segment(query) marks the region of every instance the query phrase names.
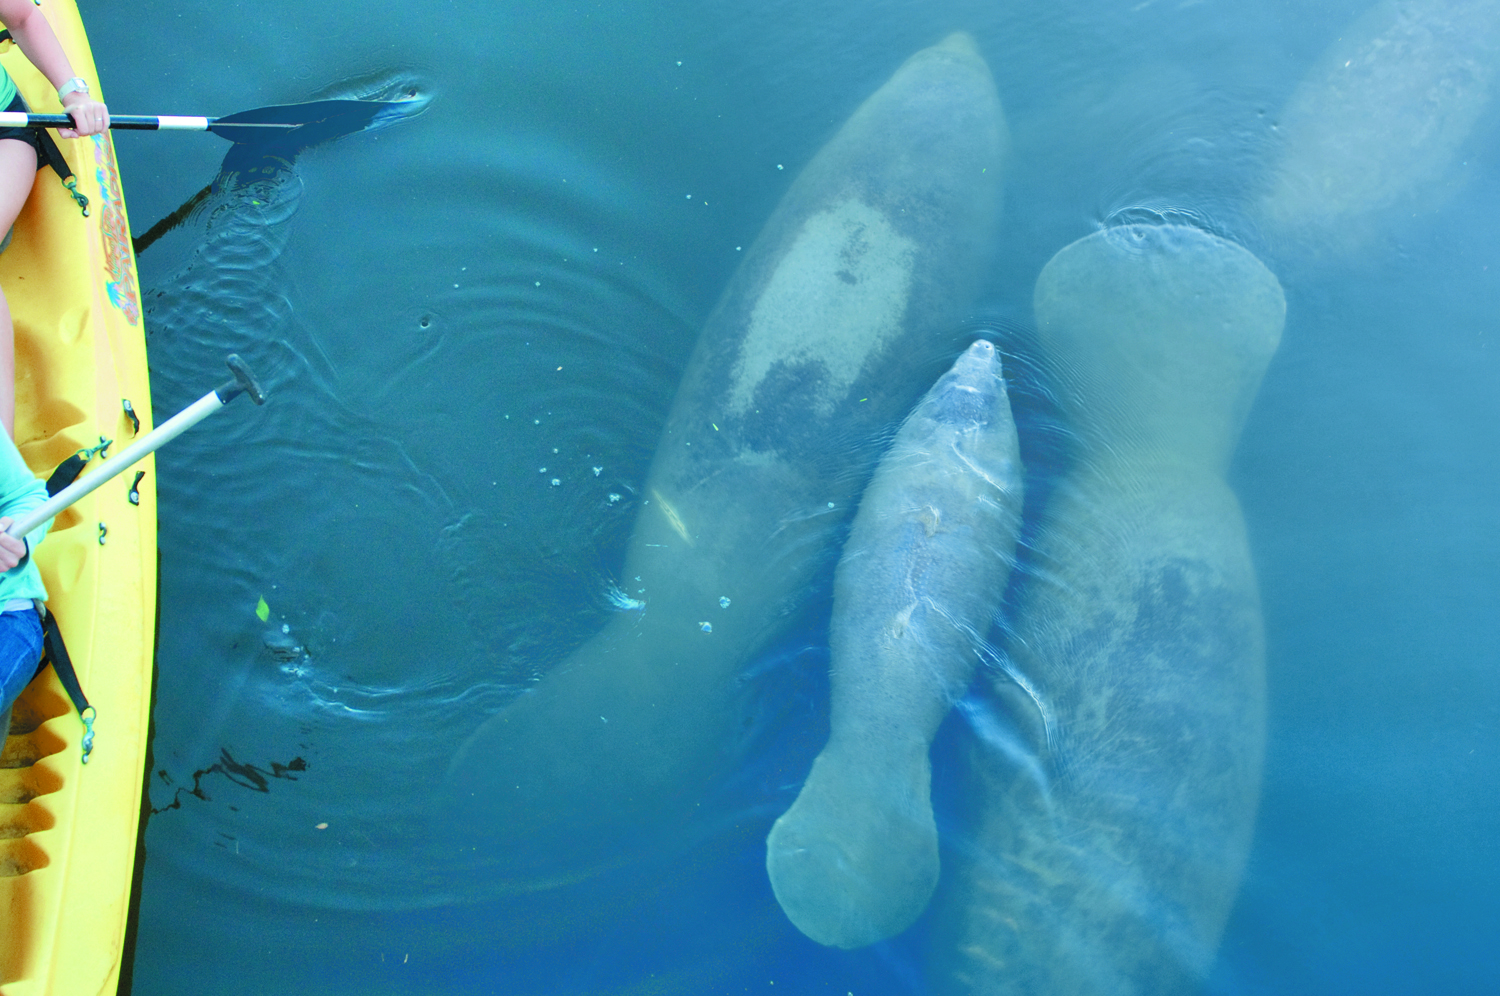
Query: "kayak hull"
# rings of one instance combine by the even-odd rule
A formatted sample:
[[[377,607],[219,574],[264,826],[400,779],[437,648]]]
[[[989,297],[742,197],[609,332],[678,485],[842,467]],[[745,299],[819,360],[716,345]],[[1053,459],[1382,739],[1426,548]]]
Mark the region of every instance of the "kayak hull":
[[[60,515],[35,555],[55,614],[83,688],[97,712],[94,746],[86,764],[82,760],[83,725],[50,667],[20,697],[0,769],[0,993],[4,996],[65,996],[115,992],[121,972],[137,862],[154,661],[157,581],[155,468],[149,457],[132,472],[120,476]],[[42,171],[0,262],[0,278],[14,319],[17,380],[16,442],[29,467],[42,478],[71,454],[113,440],[103,459],[152,428],[143,321],[129,230],[112,141],[107,135],[58,142],[89,202],[87,217],[50,169]],[[41,0],[42,8],[78,73],[98,89],[93,58],[73,0]],[[13,46],[0,57],[33,110],[59,111],[53,90]],[[137,427],[124,406],[126,400],[141,424]]]

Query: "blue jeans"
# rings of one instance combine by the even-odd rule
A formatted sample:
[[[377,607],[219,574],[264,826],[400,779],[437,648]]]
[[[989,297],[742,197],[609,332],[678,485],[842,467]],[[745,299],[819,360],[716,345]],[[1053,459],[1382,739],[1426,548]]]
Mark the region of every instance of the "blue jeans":
[[[35,674],[42,650],[42,628],[38,614],[33,610],[0,612],[0,721],[5,721],[5,728],[0,729],[0,738],[7,732],[10,707]]]

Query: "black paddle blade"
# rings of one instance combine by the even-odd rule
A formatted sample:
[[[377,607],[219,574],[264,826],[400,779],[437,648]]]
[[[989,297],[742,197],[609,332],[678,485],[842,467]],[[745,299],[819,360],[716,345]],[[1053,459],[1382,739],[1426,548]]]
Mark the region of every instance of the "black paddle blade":
[[[370,128],[417,112],[428,102],[424,99],[413,98],[399,101],[331,99],[253,109],[218,118],[210,124],[210,131],[234,143],[256,144],[283,140],[291,130],[299,131],[295,145],[306,147],[337,137]]]
[[[357,99],[329,99],[249,110],[211,121],[210,130],[233,142],[214,181],[133,241],[136,254],[140,254],[162,236],[185,220],[199,205],[218,190],[240,183],[247,176],[265,179],[267,175],[289,169],[299,153],[306,148],[356,132],[377,129],[423,112],[432,99],[427,95],[416,95],[416,88],[401,87],[413,95],[395,100]]]

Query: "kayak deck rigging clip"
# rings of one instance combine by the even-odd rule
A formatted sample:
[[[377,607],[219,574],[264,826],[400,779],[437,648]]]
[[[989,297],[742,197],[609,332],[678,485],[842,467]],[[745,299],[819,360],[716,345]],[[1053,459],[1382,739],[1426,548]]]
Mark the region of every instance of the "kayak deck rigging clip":
[[[83,723],[85,731],[81,743],[81,763],[87,764],[92,750],[94,738],[94,721],[97,714],[95,708],[88,704],[80,713],[80,718]]]
[[[77,189],[77,178],[71,175],[62,180],[64,186],[80,208],[84,217],[90,217],[89,198]]]

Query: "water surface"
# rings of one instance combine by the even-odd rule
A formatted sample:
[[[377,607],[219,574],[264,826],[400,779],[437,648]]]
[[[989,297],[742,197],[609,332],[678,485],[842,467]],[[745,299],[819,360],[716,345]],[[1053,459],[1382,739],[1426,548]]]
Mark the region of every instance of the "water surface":
[[[1002,244],[974,322],[1025,332],[1036,273],[1057,250],[1123,211],[1176,212],[1251,246],[1279,276],[1288,297],[1288,324],[1231,471],[1252,535],[1268,636],[1269,746],[1255,852],[1209,988],[1219,993],[1488,992],[1500,975],[1497,774],[1500,505],[1500,245],[1500,106],[1489,106],[1442,180],[1440,195],[1382,214],[1358,252],[1317,258],[1264,238],[1246,208],[1276,146],[1278,114],[1305,73],[1365,9],[1364,3],[1039,3],[461,3],[407,4],[157,4],[147,11],[84,3],[106,97],[119,113],[217,114],[326,96],[416,89],[432,103],[415,119],[309,150],[257,187],[223,192],[141,258],[156,411],[165,418],[219,380],[226,351],[244,354],[273,394],[266,408],[231,410],[160,454],[162,589],[150,826],[135,971],[136,993],[737,992],[919,994],[927,926],[854,954],[820,949],[785,922],[764,878],[764,833],[791,800],[826,724],[826,634],[815,620],[758,663],[769,698],[753,761],[720,791],[718,828],[670,867],[531,905],[502,898],[421,811],[456,742],[598,629],[631,579],[616,576],[657,437],[698,330],[736,263],[800,168],[906,56],[957,28],[972,32],[995,75],[1015,139]],[[128,134],[117,138],[134,231],[140,233],[215,177],[226,146],[214,137]]]

